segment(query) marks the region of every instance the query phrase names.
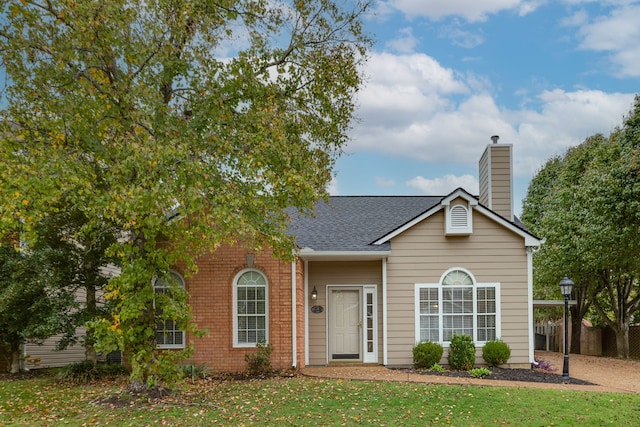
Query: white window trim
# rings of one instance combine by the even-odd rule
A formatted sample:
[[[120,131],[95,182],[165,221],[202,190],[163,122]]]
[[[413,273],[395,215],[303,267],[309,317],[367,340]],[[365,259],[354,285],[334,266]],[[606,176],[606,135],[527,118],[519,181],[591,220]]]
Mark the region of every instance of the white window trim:
[[[477,320],[478,316],[477,307],[477,289],[491,287],[495,289],[496,315],[496,327],[495,333],[496,339],[500,339],[501,335],[501,311],[500,288],[500,282],[495,282],[479,283],[471,273],[462,268],[451,268],[444,273],[438,283],[415,283],[414,296],[415,330],[415,342],[420,343],[420,290],[430,288],[438,290],[438,302],[439,306],[438,315],[438,342],[445,348],[450,347],[450,341],[443,341],[443,319],[444,315],[441,309],[442,305],[443,291],[443,287],[442,282],[445,276],[451,272],[457,270],[461,271],[469,275],[473,282],[473,340],[475,345],[479,347],[484,346],[487,341],[478,341],[477,336]]]
[[[246,268],[237,273],[233,280],[232,293],[233,315],[233,348],[255,348],[258,343],[238,343],[238,323],[237,300],[237,283],[239,278],[246,272],[254,272],[258,273],[264,277],[266,285],[265,286],[265,344],[269,344],[269,283],[266,275],[260,270],[253,268]]]
[[[161,349],[184,349],[186,346],[186,334],[185,330],[179,330],[182,335],[182,344],[157,344],[156,348]],[[174,270],[170,270],[169,273],[175,275],[179,278],[181,286],[185,288],[186,284],[184,279],[181,274]],[[154,306],[155,304],[155,294],[157,288],[167,288],[164,286],[156,286],[157,280],[158,279],[154,279],[153,283],[154,291]],[[157,328],[156,331],[157,334]]]

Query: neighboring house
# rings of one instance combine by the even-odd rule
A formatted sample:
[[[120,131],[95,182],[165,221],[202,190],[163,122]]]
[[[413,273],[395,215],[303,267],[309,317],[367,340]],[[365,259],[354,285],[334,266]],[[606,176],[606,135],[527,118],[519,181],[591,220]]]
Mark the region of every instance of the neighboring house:
[[[336,363],[371,363],[395,366],[412,365],[412,348],[419,341],[432,340],[447,346],[453,333],[465,333],[473,336],[477,349],[478,363],[482,363],[481,348],[487,340],[502,338],[511,348],[510,367],[529,367],[534,358],[532,287],[532,252],[542,243],[513,216],[511,145],[493,143],[486,148],[480,162],[480,197],[475,197],[461,188],[445,196],[338,196],[317,204],[315,217],[292,216],[291,233],[297,237],[298,257],[295,263],[287,263],[273,257],[270,251],[252,253],[240,247],[222,247],[198,261],[199,273],[186,279],[174,272],[188,291],[194,319],[199,328],[208,330],[209,334],[202,338],[187,336],[170,322],[157,334],[162,348],[179,348],[190,342],[196,350],[191,361],[217,371],[238,371],[246,369],[245,353],[254,352],[257,341],[264,340],[273,346],[272,366],[282,369]]]

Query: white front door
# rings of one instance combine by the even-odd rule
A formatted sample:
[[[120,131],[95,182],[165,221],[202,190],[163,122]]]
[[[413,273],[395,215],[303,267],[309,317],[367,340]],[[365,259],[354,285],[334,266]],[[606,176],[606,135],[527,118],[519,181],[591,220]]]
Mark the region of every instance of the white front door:
[[[332,289],[331,292],[329,312],[329,326],[330,344],[329,352],[330,360],[361,360],[361,332],[362,326],[361,293],[361,289]]]

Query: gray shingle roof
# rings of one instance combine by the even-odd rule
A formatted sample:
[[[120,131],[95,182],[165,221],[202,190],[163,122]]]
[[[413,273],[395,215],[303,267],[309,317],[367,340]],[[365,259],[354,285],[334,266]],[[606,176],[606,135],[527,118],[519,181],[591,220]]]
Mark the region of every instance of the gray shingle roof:
[[[442,200],[443,196],[331,196],[328,202],[319,202],[316,206],[316,212],[314,217],[292,214],[292,221],[289,232],[297,237],[297,243],[300,248],[308,248],[317,251],[386,251],[390,249],[389,242],[381,245],[372,245],[373,242],[393,231],[434,206]]]

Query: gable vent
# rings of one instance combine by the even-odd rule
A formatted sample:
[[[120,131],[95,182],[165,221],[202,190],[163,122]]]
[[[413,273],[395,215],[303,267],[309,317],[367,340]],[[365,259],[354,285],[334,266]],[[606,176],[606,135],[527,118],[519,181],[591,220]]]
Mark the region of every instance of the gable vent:
[[[459,204],[447,207],[446,214],[446,229],[445,231],[447,235],[467,235],[472,233],[472,226],[471,209],[468,209],[465,205]]]
[[[454,228],[466,228],[468,225],[468,216],[467,211],[464,207],[460,205],[455,205],[451,210],[451,226]]]

